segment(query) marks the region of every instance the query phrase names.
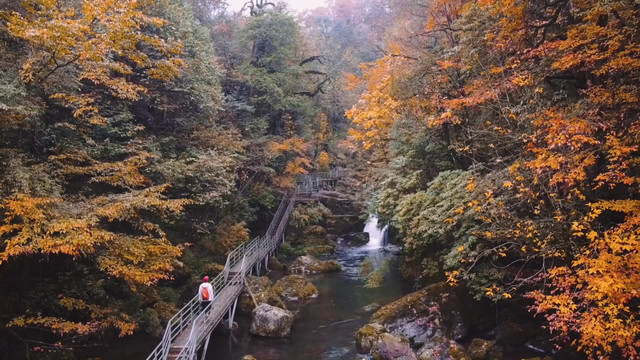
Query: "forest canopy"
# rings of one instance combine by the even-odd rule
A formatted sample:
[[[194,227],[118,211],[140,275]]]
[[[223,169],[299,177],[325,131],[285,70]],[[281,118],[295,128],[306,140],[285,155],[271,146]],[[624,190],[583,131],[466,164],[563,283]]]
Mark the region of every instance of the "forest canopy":
[[[544,321],[559,346],[575,348],[593,359],[640,359],[640,185],[640,8],[635,0],[329,0],[325,6],[295,14],[283,2],[249,1],[241,12],[232,12],[222,0],[0,0],[0,289],[0,346],[13,358],[54,354],[77,355],[86,347],[141,332],[157,337],[203,275],[215,275],[233,248],[264,232],[283,194],[294,185],[298,175],[342,167],[370,211],[393,228],[403,247],[403,274],[419,287],[443,280],[493,304],[518,303]]]

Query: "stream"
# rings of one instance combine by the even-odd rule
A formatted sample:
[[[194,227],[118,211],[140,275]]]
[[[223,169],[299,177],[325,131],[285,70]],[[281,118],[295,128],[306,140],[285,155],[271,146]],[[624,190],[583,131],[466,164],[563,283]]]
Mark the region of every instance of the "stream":
[[[393,250],[393,246],[383,247],[385,230],[377,230],[377,219],[370,219],[365,231],[370,232],[370,242],[362,247],[349,247],[339,244],[332,258],[337,260],[343,266],[343,271],[336,273],[310,275],[306,276],[319,290],[318,298],[301,307],[294,323],[291,336],[283,339],[262,338],[249,334],[250,317],[236,317],[241,329],[232,337],[214,335],[206,356],[206,360],[238,360],[249,353],[261,360],[292,360],[296,359],[315,360],[353,360],[357,358],[354,335],[358,329],[369,321],[374,309],[364,310],[370,304],[384,305],[403,296],[411,290],[410,285],[401,278],[397,265],[396,256],[389,250]],[[378,288],[365,288],[365,282],[360,276],[360,264],[368,258],[376,268],[389,260],[392,265]]]
[[[300,308],[296,316],[290,338],[265,338],[249,334],[250,316],[238,314],[235,319],[240,327],[232,336],[213,333],[205,360],[240,360],[245,355],[253,355],[260,360],[347,360],[364,359],[363,355],[358,355],[355,346],[355,334],[359,328],[369,322],[371,316],[376,309],[401,297],[412,291],[410,284],[401,277],[398,267],[399,261],[398,254],[400,249],[393,245],[385,245],[386,229],[377,229],[377,218],[371,217],[363,231],[370,233],[370,242],[360,247],[352,247],[339,243],[335,253],[328,258],[337,260],[344,269],[340,272],[305,276],[319,289],[319,296]],[[157,343],[157,339],[139,335],[120,340],[116,346],[107,346],[92,353],[105,360],[144,359]],[[361,264],[368,259],[376,269],[386,263],[391,265],[378,287],[370,288],[365,286],[367,282],[360,275]],[[518,360],[540,355],[523,347],[505,354],[503,360]],[[282,272],[271,271],[268,275],[273,282],[286,274]]]

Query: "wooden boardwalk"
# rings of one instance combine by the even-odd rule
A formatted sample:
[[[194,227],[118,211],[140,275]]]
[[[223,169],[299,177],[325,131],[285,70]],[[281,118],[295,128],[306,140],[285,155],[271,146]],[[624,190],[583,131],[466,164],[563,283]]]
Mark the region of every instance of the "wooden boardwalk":
[[[211,281],[214,291],[214,298],[209,308],[202,311],[198,296],[193,297],[182,309],[170,319],[165,330],[162,340],[146,360],[197,360],[199,349],[203,360],[206,353],[211,333],[224,319],[227,314],[227,326],[231,328],[235,314],[238,299],[243,290],[246,283],[246,276],[251,272],[258,274],[262,268],[266,268],[269,257],[274,256],[279,246],[284,240],[284,234],[291,214],[297,201],[305,201],[313,198],[313,194],[328,186],[334,186],[338,178],[338,173],[334,171],[328,173],[310,174],[299,177],[296,189],[292,194],[284,196],[265,235],[254,239],[250,242],[239,246],[228,255],[224,271],[217,276]]]

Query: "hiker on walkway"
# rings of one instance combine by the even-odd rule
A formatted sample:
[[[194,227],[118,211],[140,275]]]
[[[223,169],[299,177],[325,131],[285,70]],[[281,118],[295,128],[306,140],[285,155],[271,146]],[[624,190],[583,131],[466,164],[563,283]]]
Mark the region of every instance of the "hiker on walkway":
[[[211,303],[213,299],[213,290],[212,286],[209,282],[209,276],[204,276],[202,284],[200,284],[198,294],[199,292],[199,298],[202,310],[206,309]]]

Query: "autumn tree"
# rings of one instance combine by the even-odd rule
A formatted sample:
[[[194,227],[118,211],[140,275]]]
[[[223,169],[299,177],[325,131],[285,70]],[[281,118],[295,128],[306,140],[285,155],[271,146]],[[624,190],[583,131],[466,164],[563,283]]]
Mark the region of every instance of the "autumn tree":
[[[0,281],[4,290],[2,323],[3,338],[25,341],[28,350],[63,351],[112,334],[126,336],[139,329],[155,334],[175,309],[175,299],[160,297],[153,286],[161,280],[169,280],[183,250],[189,251],[173,233],[193,233],[178,215],[189,214],[195,207],[219,209],[235,185],[235,155],[243,150],[237,132],[214,123],[221,104],[220,75],[207,30],[198,24],[188,2],[36,1],[17,6],[2,4],[2,22],[0,26],[3,72],[1,83],[9,85],[0,92],[0,161],[8,165],[0,170]],[[213,234],[216,225],[203,229]]]
[[[474,295],[502,302],[517,296],[535,300],[530,309],[545,317],[562,346],[566,340],[593,358],[607,358],[620,351],[626,359],[638,357],[637,300],[637,207],[638,51],[637,10],[630,2],[574,1],[542,2],[512,1],[438,1],[420,5],[425,9],[423,18],[397,23],[398,29],[415,29],[410,38],[388,45],[388,57],[366,67],[365,76],[350,79],[368,85],[356,106],[346,113],[353,122],[352,141],[381,155],[377,157],[385,169],[378,187],[377,207],[382,219],[393,223],[405,239],[409,275],[423,282],[445,277],[452,283],[463,283]]]

